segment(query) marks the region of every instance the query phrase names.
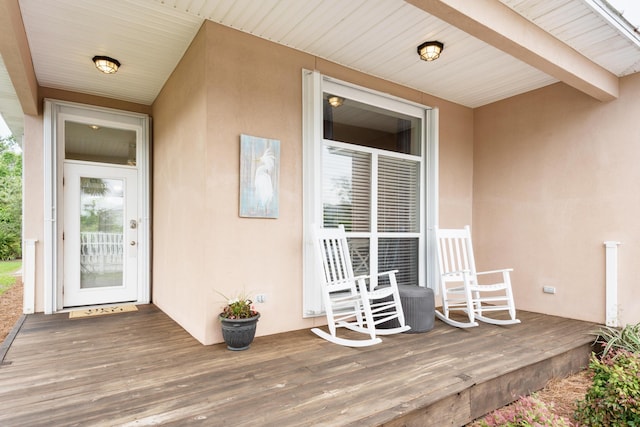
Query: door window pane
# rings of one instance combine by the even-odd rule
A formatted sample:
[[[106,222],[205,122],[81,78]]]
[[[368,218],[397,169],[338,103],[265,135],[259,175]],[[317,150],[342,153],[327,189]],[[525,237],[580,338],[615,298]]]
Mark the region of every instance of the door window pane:
[[[419,232],[420,226],[420,181],[420,163],[417,161],[380,156],[378,166],[378,232]]]
[[[123,245],[124,235],[123,231],[124,215],[124,181],[119,179],[109,179],[86,177],[81,177],[80,212],[80,238],[81,288],[88,288],[122,286],[123,282]]]
[[[322,168],[323,180],[323,227],[345,226],[345,230],[350,233],[367,233],[367,237],[349,238],[353,267],[356,274],[370,274],[398,269],[398,283],[415,285],[419,283],[419,248],[422,240],[414,235],[421,233],[420,212],[420,175],[421,159],[410,159],[387,156],[382,154],[374,155],[356,146],[342,147],[325,140],[323,148]],[[377,269],[373,272],[370,260],[371,244],[377,251]],[[378,225],[373,231],[370,224],[375,220]],[[371,182],[378,182],[373,188]],[[384,237],[378,233],[385,233]],[[372,175],[377,171],[377,176]]]
[[[369,266],[370,252],[370,243],[368,238],[350,238],[348,241],[349,250],[354,274],[356,276],[368,275],[370,270]]]
[[[385,285],[389,280],[378,273],[398,269],[396,277],[401,284],[424,285],[427,234],[424,225],[427,215],[425,211],[425,163],[425,119],[429,117],[426,109],[412,103],[360,89],[325,78],[317,86],[316,73],[305,75],[304,97],[305,119],[305,160],[309,169],[305,171],[305,212],[309,220],[304,227],[316,226],[319,221],[324,227],[333,228],[343,224],[346,232],[355,275],[369,275],[371,286]],[[310,267],[305,274],[304,291],[304,315],[313,315],[323,312],[319,282],[310,274],[315,270]],[[310,258],[314,251],[305,251],[304,258],[306,267],[317,260]]]
[[[377,281],[376,273],[392,270],[399,270],[396,276],[400,284],[418,284],[420,267],[419,254],[421,239],[415,235],[421,233],[421,186],[420,181],[422,161],[420,157],[393,154],[367,148],[324,140],[322,153],[323,227],[334,227],[343,224],[347,233],[367,233],[367,238],[349,236],[353,266],[355,274],[371,274],[373,283]],[[377,252],[376,264],[371,263],[370,254],[373,249]],[[379,285],[384,285],[387,276],[382,276]]]
[[[323,93],[323,127],[324,139],[338,141],[405,154],[421,156],[421,147],[422,122],[420,118],[362,103],[351,99],[343,98],[331,94]]]
[[[342,224],[347,232],[360,231],[370,231],[371,203],[371,154],[335,147],[325,146],[323,148],[323,162],[322,166],[323,182],[322,200],[323,204],[323,227],[335,227]]]
[[[386,271],[397,270],[396,277],[398,285],[415,285],[419,283],[418,256],[419,242],[418,238],[381,238],[378,246],[379,250],[378,257],[379,271],[384,272]],[[387,280],[388,276],[381,276],[381,279]],[[385,285],[385,283],[381,280],[379,285]]]
[[[68,121],[65,121],[65,159],[135,166],[136,162],[136,132],[132,130],[118,129]]]

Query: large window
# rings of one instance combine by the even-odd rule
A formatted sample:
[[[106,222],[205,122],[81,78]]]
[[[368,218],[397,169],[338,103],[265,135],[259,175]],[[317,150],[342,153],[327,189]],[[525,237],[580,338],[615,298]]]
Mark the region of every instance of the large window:
[[[427,213],[429,152],[428,131],[429,109],[328,79],[311,72],[305,79],[305,236],[314,226],[333,227],[343,224],[347,232],[355,275],[370,274],[375,277],[376,273],[391,270],[399,270],[396,275],[399,284],[426,286],[425,272],[428,268],[427,241],[427,225],[430,221]],[[317,282],[311,245],[305,245],[305,296],[304,309],[307,316],[321,314],[323,310],[319,286]]]

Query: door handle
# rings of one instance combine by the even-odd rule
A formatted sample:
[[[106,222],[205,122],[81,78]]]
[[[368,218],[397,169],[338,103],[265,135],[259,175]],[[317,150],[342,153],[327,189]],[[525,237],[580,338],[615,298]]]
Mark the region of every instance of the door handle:
[[[131,241],[130,244],[131,246],[135,246],[136,245],[136,241]]]

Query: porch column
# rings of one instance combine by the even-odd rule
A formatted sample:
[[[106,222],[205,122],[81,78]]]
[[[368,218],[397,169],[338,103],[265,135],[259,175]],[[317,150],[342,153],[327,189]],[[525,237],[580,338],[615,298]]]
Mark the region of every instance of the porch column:
[[[36,261],[35,254],[35,245],[38,240],[36,239],[25,239],[23,247],[23,263],[22,267],[23,275],[22,279],[23,281],[23,314],[31,314],[35,312],[35,265]]]
[[[618,310],[618,247],[621,242],[613,241],[604,241],[605,246],[606,280],[605,284],[606,290],[606,297],[605,301],[606,305],[606,326],[619,327]]]

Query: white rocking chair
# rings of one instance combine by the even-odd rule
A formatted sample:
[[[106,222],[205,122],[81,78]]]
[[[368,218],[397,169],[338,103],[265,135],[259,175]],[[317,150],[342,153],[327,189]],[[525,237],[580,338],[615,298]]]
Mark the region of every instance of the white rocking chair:
[[[352,347],[361,347],[373,345],[382,342],[378,335],[387,335],[405,332],[411,328],[405,322],[395,275],[397,270],[378,274],[388,276],[391,286],[382,286],[371,289],[370,276],[354,276],[347,240],[344,228],[341,224],[338,228],[323,228],[316,231],[314,241],[322,274],[322,291],[329,332],[319,328],[314,328],[310,330],[320,337],[336,344]],[[337,330],[341,327],[368,335],[368,337],[361,339],[345,338],[337,336]],[[387,329],[376,328],[381,324],[396,319],[400,326]]]
[[[516,312],[512,292],[510,277],[511,269],[505,269],[480,272],[476,271],[472,245],[470,226],[460,229],[435,229],[437,241],[442,301],[442,312],[436,310],[435,315],[449,325],[464,328],[478,326],[477,320],[498,325],[521,323],[516,317]],[[499,282],[491,284],[479,284],[478,275],[500,275]],[[485,312],[507,311],[510,319],[497,319],[493,317],[486,317]],[[468,321],[458,321],[450,317],[451,311],[463,311],[467,317]]]

